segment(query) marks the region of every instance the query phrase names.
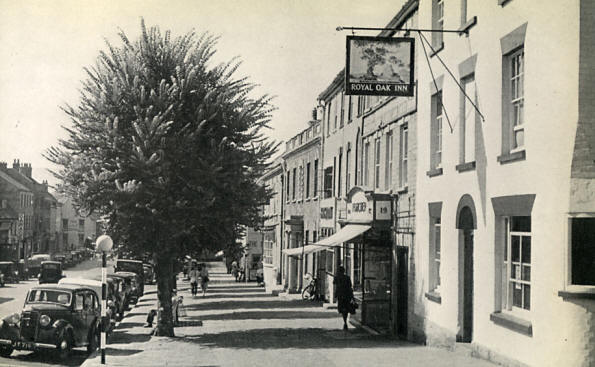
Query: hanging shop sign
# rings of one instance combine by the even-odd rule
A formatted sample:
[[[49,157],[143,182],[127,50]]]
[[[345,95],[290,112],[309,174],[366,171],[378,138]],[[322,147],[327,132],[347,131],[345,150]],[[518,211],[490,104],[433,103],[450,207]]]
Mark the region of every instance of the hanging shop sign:
[[[347,209],[347,222],[355,223],[390,222],[392,213],[392,203],[389,196],[385,194],[378,194],[371,192],[367,192],[358,187],[354,187],[348,194]]]
[[[414,82],[414,38],[387,38],[359,36],[347,36],[347,44],[345,78],[345,95],[377,95],[400,96],[413,96]]]

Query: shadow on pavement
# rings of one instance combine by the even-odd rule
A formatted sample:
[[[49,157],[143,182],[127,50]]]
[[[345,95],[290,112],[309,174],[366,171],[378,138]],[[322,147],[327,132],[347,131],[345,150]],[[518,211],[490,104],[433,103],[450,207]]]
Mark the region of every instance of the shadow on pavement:
[[[77,366],[80,366],[84,361],[87,358],[88,354],[86,351],[78,350],[73,350],[70,356],[67,360],[62,360],[54,353],[48,351],[44,352],[42,351],[34,352],[27,354],[22,354],[9,358],[12,360],[23,362],[29,362],[42,363],[45,365]]]
[[[304,311],[286,311],[277,310],[273,311],[254,311],[238,312],[218,314],[214,314],[186,317],[191,320],[200,320],[204,321],[209,320],[250,320],[273,319],[320,319],[337,318],[341,316],[336,313],[328,312]]]
[[[382,336],[375,336],[352,329],[348,331],[339,330],[335,331],[319,328],[303,328],[299,329],[289,328],[273,328],[267,329],[241,330],[192,336],[180,337],[180,340],[190,343],[198,344],[207,347],[239,349],[243,348],[260,349],[269,349],[304,348],[313,349],[336,348],[362,348],[377,347],[385,344],[388,349],[410,344],[404,342],[400,343]],[[333,337],[333,333],[349,335],[354,333],[357,337],[346,337],[341,338]]]
[[[185,309],[189,311],[200,310],[225,309],[239,309],[243,308],[248,309],[263,309],[270,308],[268,309],[281,308],[321,308],[321,302],[316,302],[297,300],[286,300],[264,301],[222,301],[212,300],[214,301],[204,300],[207,301],[196,304],[186,305]]]
[[[137,354],[143,352],[143,350],[139,349],[120,349],[106,347],[106,359],[110,356],[129,356]]]
[[[132,334],[118,330],[109,335],[108,345],[113,344],[141,343],[149,341],[151,339],[151,335],[147,334]]]
[[[14,300],[14,298],[0,297],[0,304]]]

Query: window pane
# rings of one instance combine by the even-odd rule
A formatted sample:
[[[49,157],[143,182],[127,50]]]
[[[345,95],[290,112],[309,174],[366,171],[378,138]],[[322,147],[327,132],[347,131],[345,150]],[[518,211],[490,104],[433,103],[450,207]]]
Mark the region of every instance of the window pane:
[[[571,266],[572,272],[572,284],[585,285],[595,285],[595,218],[572,218],[571,253],[572,262]]]
[[[513,264],[511,267],[511,272],[510,277],[511,279],[520,280],[521,278],[521,269],[520,265],[516,264]]]
[[[529,216],[514,216],[516,217],[512,217],[511,230],[517,232],[530,232],[531,230],[531,217]]]
[[[528,285],[523,285],[523,291],[524,303],[523,308],[529,310],[530,310],[530,286]]]
[[[527,236],[523,236],[522,239],[522,252],[521,250],[522,257],[521,262],[523,263],[530,264],[531,262],[531,237]]]
[[[520,240],[519,236],[511,236],[511,258],[513,262],[518,262],[520,258]]]
[[[514,282],[512,282],[513,288],[513,306],[518,307],[522,307],[522,285],[518,283]]]
[[[531,268],[532,267],[523,265],[522,268],[522,280],[526,281],[530,281],[531,280],[530,277]]]

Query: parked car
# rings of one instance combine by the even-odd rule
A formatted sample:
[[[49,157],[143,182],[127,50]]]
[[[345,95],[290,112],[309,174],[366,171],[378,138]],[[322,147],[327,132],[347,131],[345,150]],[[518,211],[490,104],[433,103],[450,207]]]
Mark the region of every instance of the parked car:
[[[132,302],[131,297],[132,299],[132,284],[135,276],[128,276],[115,273],[117,274],[107,274],[107,279],[113,279],[119,283],[119,285],[117,289],[120,296],[122,300],[123,307],[123,311],[129,310],[129,306]]]
[[[155,273],[154,268],[152,264],[144,263],[143,262],[144,276],[144,284],[154,284],[155,280]]]
[[[18,283],[19,279],[19,273],[15,263],[6,261],[2,261],[4,262],[0,262],[0,285],[3,286],[7,283]]]
[[[131,272],[119,271],[113,274],[127,278],[125,279],[129,288],[129,303],[136,303],[141,296],[143,295],[142,291],[140,287],[142,285],[142,281],[138,274]]]
[[[39,284],[50,283],[58,283],[59,280],[65,277],[62,272],[62,263],[57,261],[43,261],[41,264],[41,268],[38,276]]]
[[[86,346],[89,352],[95,350],[99,343],[100,303],[95,292],[88,287],[76,285],[45,285],[34,287],[28,291],[22,312],[13,314],[0,321],[0,356],[7,357],[15,350],[52,350],[58,352],[62,360],[68,358],[73,347],[79,347]]]
[[[91,279],[81,278],[63,278],[57,283],[60,285],[74,285],[83,286],[92,289],[95,293],[101,303],[102,291],[102,285],[101,281]],[[114,320],[109,324],[108,332],[110,332],[115,324],[115,304],[113,300],[113,289],[110,288],[108,283],[107,294],[107,306],[106,315],[110,320]]]
[[[124,316],[124,313],[127,309],[125,288],[124,279],[119,277],[115,277],[108,275],[106,281],[107,279],[108,291],[108,305],[110,300],[114,304],[110,307],[113,315],[114,319],[119,320]],[[101,276],[98,276],[93,279],[100,282],[101,282]]]
[[[66,268],[66,255],[62,254],[57,254],[53,255],[53,260],[61,263],[63,268]]]
[[[139,299],[144,293],[144,269],[142,261],[138,260],[124,259],[117,259],[115,267],[115,272],[132,272],[138,275],[140,279],[137,285],[138,288],[137,293],[139,293]]]
[[[27,265],[28,277],[37,277],[40,271],[41,267],[41,262],[46,261],[51,261],[51,255],[49,254],[36,254],[32,256],[27,260]]]

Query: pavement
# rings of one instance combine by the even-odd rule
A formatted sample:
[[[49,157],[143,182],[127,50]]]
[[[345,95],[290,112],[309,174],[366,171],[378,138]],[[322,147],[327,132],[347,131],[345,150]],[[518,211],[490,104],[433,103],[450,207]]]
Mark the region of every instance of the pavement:
[[[492,363],[443,349],[433,348],[371,334],[360,328],[351,328],[346,331],[341,330],[342,320],[336,310],[323,309],[319,302],[302,300],[295,296],[277,297],[265,293],[263,288],[251,283],[237,283],[227,274],[223,263],[210,263],[210,283],[206,297],[191,295],[189,283],[178,279],[178,294],[184,296],[180,327],[175,327],[175,338],[151,336],[152,328],[145,328],[147,312],[157,307],[157,295],[154,287],[150,287],[135,307],[118,325],[108,341],[106,352],[106,365],[111,366],[342,366],[423,366],[490,367]],[[93,353],[81,366],[100,366],[100,353]]]

